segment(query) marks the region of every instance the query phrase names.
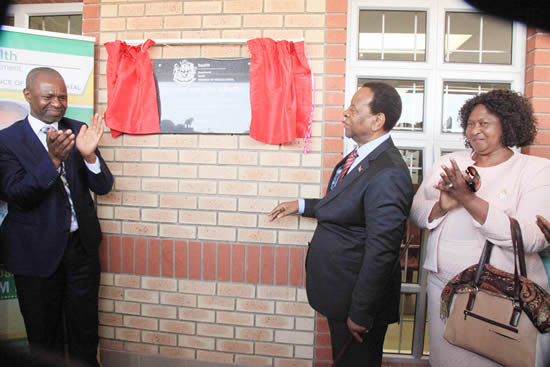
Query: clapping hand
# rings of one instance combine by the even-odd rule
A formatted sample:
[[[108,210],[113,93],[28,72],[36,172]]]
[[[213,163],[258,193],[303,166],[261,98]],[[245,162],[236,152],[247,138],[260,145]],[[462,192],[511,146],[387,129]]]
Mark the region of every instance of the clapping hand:
[[[471,189],[469,188],[468,183],[471,179],[461,171],[458,165],[454,159],[450,159],[451,165],[450,167],[442,166],[443,171],[441,174],[441,179],[436,186],[434,187],[440,191],[440,204],[442,208],[447,211],[455,208],[463,204],[463,201],[474,195]]]
[[[99,114],[95,113],[91,118],[89,126],[83,125],[81,128],[79,133],[76,138],[76,146],[83,158],[89,163],[94,163],[96,159],[95,151],[103,134],[104,130]]]
[[[46,141],[48,148],[48,154],[53,164],[57,169],[65,159],[66,160],[75,142],[75,137],[71,129],[63,130],[58,130],[51,128],[47,133],[46,137]]]

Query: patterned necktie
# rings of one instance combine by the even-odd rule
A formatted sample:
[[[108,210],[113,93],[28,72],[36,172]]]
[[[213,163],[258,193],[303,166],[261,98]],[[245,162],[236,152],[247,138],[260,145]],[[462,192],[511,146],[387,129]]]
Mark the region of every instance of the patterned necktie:
[[[62,161],[60,168],[60,178],[63,184],[63,186],[67,194],[71,209],[71,232],[75,231],[78,227],[75,210],[74,211],[74,206],[66,174],[66,170]],[[47,138],[47,132],[52,129],[57,130],[52,126],[45,126],[41,128],[40,132],[45,134]]]
[[[341,182],[343,178],[347,173],[357,156],[358,156],[357,149],[355,149],[347,158],[344,164],[337,182],[337,184]]]

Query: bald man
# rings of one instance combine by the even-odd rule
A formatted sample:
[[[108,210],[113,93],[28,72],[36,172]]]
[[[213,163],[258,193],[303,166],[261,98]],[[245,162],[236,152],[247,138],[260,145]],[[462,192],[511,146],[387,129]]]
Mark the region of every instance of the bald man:
[[[100,270],[98,249],[101,239],[101,232],[90,190],[101,195],[111,191],[113,178],[97,148],[104,128],[98,113],[92,117],[89,125],[64,117],[68,103],[67,89],[62,76],[54,69],[41,67],[29,71],[23,93],[31,111],[27,117],[0,131],[0,198],[8,203],[8,213],[0,229],[3,260],[8,270],[14,275],[21,312],[25,323],[32,358],[37,363],[44,360],[56,360],[56,366],[64,363],[64,338],[68,341],[69,359],[82,366],[98,366],[96,355],[98,343],[98,294]],[[63,320],[68,334],[64,335]]]

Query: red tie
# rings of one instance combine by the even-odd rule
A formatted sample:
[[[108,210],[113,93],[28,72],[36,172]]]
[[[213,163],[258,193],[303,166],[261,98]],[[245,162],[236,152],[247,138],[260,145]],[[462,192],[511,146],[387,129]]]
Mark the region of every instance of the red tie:
[[[341,182],[343,178],[347,173],[349,169],[353,163],[356,157],[358,156],[357,149],[355,149],[347,158],[343,166],[342,170],[338,179],[337,184]]]

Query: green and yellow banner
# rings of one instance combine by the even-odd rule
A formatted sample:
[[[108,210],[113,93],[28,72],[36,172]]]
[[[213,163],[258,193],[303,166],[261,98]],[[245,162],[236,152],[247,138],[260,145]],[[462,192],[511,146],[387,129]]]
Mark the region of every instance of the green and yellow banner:
[[[11,101],[20,108],[14,106],[13,110],[18,113],[21,107],[28,108],[23,96],[26,76],[30,70],[36,67],[45,66],[55,68],[63,77],[67,86],[69,97],[69,106],[65,116],[88,123],[93,113],[94,91],[94,38],[4,26],[0,29],[0,103]],[[9,107],[2,103],[1,111],[6,112]],[[4,118],[0,117],[0,128],[4,127]]]

